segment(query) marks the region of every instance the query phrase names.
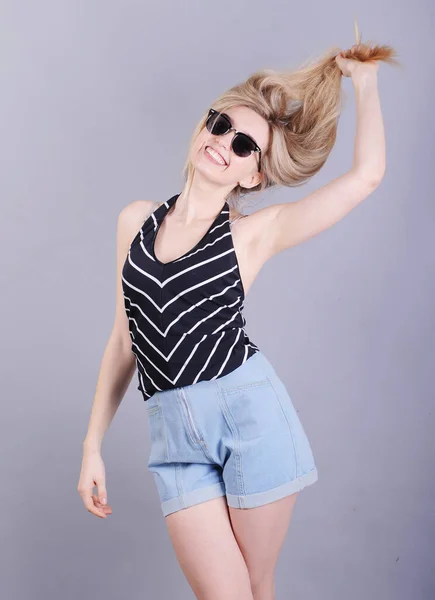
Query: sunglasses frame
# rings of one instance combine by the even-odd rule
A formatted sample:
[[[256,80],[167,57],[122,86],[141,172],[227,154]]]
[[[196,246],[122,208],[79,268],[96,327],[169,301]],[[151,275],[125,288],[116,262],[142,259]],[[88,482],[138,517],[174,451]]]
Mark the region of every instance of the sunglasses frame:
[[[250,155],[255,152],[259,153],[258,169],[259,173],[261,169],[261,149],[255,141],[251,136],[245,133],[239,131],[234,128],[231,121],[229,117],[226,113],[221,113],[217,111],[210,107],[206,120],[206,125],[208,132],[209,130],[207,126],[209,122],[211,116],[215,115],[219,115],[223,118],[228,122],[228,128],[225,132],[218,134],[212,134],[215,135],[225,135],[231,131],[235,132],[231,142],[231,148],[233,151],[233,144],[234,140],[237,135],[247,137],[254,145],[256,149],[252,150]]]

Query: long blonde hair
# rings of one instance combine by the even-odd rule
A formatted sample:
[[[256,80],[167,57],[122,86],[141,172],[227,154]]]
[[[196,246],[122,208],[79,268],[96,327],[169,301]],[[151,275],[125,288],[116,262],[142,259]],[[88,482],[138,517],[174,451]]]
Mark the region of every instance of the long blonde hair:
[[[234,106],[245,106],[255,111],[269,123],[270,140],[268,147],[262,151],[262,180],[257,186],[247,189],[236,184],[226,199],[234,206],[238,206],[242,196],[259,192],[276,185],[298,187],[315,175],[325,163],[335,143],[339,116],[342,109],[341,81],[342,73],[335,59],[340,49],[332,48],[313,62],[308,61],[296,70],[288,72],[265,69],[254,72],[247,80],[228,89],[211,104],[214,109],[221,113]],[[343,57],[361,61],[378,60],[395,64],[399,64],[393,56],[396,51],[389,46],[358,44],[350,50],[342,51]],[[188,191],[192,185],[194,168],[190,161],[190,151],[182,171]],[[208,111],[195,127],[190,144],[190,148],[204,127]]]

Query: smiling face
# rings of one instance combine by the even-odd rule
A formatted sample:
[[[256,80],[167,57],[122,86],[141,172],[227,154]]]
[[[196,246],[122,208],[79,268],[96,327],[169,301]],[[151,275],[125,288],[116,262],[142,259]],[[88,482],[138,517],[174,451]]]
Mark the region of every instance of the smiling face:
[[[233,130],[224,135],[215,135],[211,133],[204,126],[192,147],[190,156],[193,167],[205,178],[215,183],[232,189],[238,184],[246,188],[255,187],[261,180],[261,175],[258,171],[259,153],[255,152],[247,157],[237,156],[231,148],[231,142],[235,135]],[[263,157],[269,142],[269,127],[267,121],[252,109],[242,106],[236,106],[223,111],[229,118],[234,128],[252,137],[261,149]],[[224,159],[225,164],[219,163],[206,149],[208,145]]]

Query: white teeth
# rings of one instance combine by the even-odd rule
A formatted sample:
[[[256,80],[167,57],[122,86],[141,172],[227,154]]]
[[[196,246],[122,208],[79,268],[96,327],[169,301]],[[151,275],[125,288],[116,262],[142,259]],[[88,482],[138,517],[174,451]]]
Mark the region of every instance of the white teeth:
[[[210,147],[206,147],[206,151],[216,160],[222,164],[226,164],[226,163],[220,155],[211,148]]]

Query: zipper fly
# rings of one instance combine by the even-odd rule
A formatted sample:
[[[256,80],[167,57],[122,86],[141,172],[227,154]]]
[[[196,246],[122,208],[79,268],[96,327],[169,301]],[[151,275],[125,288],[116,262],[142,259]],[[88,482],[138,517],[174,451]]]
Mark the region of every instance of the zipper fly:
[[[181,387],[180,389],[181,395],[184,401],[189,420],[193,432],[198,442],[203,442],[203,441],[198,434],[198,433],[193,420],[186,397],[185,396],[184,391]]]

